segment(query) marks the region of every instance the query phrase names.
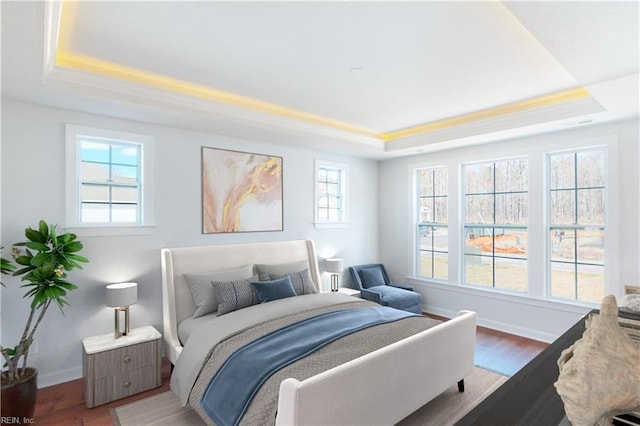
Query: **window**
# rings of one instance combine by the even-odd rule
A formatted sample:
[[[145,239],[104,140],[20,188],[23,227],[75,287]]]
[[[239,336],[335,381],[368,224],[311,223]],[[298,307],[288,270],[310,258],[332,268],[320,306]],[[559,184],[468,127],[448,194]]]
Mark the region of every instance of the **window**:
[[[348,169],[346,165],[321,161],[316,161],[315,179],[315,219],[316,227],[327,227],[346,226],[348,221],[347,200],[347,177]]]
[[[448,280],[449,251],[448,246],[448,172],[446,167],[420,169],[416,170],[417,194],[417,222],[418,260],[417,276],[442,280]]]
[[[528,213],[528,163],[526,159],[518,158],[496,161],[463,165],[464,211],[463,235],[465,239],[463,274],[465,283],[512,291],[527,292],[527,235]]]
[[[472,294],[492,292],[491,298],[511,301],[527,299],[527,304],[591,306],[599,305],[605,294],[623,294],[619,263],[627,254],[618,243],[621,232],[635,232],[638,228],[632,224],[620,198],[620,177],[617,136],[610,135],[572,140],[562,136],[553,137],[541,135],[534,140],[512,141],[495,146],[500,158],[478,158],[485,151],[470,148],[429,154],[428,162],[408,165],[407,182],[410,188],[409,226],[398,224],[393,231],[406,230],[413,248],[408,259],[415,282],[447,291],[446,287],[458,287],[452,291]],[[438,232],[446,233],[447,238],[439,239]],[[610,220],[619,216],[622,220]]]
[[[606,160],[604,147],[577,151],[551,153],[547,155],[549,176],[548,211],[549,270],[550,296],[555,297],[590,302],[600,302],[605,294],[605,252],[604,248],[606,215]]]
[[[67,125],[67,227],[90,228],[108,228],[114,230],[119,227],[140,227],[151,224],[152,193],[151,188],[151,138],[148,136],[73,125]]]
[[[104,223],[118,223],[135,224],[140,223],[141,204],[140,199],[140,153],[141,149],[140,145],[106,142],[86,137],[80,137],[80,220],[81,224]]]

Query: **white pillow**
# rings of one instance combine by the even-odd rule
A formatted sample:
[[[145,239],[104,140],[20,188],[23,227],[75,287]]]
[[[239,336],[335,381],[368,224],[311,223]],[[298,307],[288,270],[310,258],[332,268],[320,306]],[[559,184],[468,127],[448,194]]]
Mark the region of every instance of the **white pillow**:
[[[285,275],[294,272],[298,272],[310,267],[309,266],[308,261],[304,260],[305,261],[301,261],[283,264],[256,264],[255,267],[261,281],[271,280],[270,274],[279,275]]]
[[[248,280],[253,277],[253,265],[249,264],[236,269],[204,273],[196,273],[192,274],[188,273],[183,274],[185,280],[189,286],[196,305],[196,309],[193,316],[195,318],[211,313],[216,312],[218,308],[218,302],[215,289],[212,285],[212,281],[225,281]]]

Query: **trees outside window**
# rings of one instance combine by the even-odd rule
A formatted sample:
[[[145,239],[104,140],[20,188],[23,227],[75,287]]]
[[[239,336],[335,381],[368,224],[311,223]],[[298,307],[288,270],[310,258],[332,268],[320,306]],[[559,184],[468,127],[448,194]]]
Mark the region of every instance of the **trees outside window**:
[[[549,272],[549,294],[553,297],[589,302],[600,302],[605,294],[605,253],[606,219],[606,152],[604,147],[579,151],[551,153],[547,156],[549,176],[548,210]]]
[[[528,161],[522,158],[504,160],[470,164],[464,164],[463,169],[464,200],[463,204],[464,214],[463,234],[465,239],[463,275],[465,283],[505,290],[527,292],[528,190]]]
[[[466,150],[428,159],[428,163],[411,165],[408,174],[412,187],[412,223],[410,233],[414,247],[411,260],[413,276],[437,286],[444,284],[510,294],[506,297],[518,296],[576,305],[598,305],[606,294],[615,293],[618,285],[618,245],[614,244],[621,230],[631,225],[609,220],[624,206],[618,199],[618,154],[617,137],[610,135],[587,140],[569,141],[550,141],[538,144],[515,144],[501,145],[502,158],[478,159],[476,150]]]
[[[448,242],[449,235],[448,230],[448,171],[446,167],[418,169],[416,173],[418,192],[417,206],[418,210],[417,215],[418,219],[417,224],[418,258],[418,276],[440,280],[448,280],[449,255]]]

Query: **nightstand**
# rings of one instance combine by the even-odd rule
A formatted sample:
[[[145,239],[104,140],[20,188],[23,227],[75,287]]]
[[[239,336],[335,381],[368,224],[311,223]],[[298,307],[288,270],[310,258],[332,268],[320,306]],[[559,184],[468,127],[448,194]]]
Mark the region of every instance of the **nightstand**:
[[[83,367],[85,404],[89,408],[106,403],[160,386],[162,382],[161,367],[161,335],[152,325],[131,330],[128,335],[116,339],[114,333],[90,337],[83,339]]]
[[[340,292],[351,296],[358,297],[358,299],[361,295],[361,292],[358,290],[350,288],[345,287],[341,287],[337,290]]]

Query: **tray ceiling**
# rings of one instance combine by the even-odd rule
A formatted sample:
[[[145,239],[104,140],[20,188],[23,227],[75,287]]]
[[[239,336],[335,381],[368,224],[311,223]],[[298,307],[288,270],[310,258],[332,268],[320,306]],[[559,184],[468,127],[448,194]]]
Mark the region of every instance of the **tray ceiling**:
[[[387,152],[446,147],[448,142],[458,140],[483,141],[483,135],[505,136],[550,130],[549,124],[617,119],[637,113],[637,94],[612,104],[615,93],[638,84],[638,4],[634,2],[127,2],[73,2],[49,3],[44,11],[44,66],[46,79],[75,85],[137,108],[151,100],[159,103],[150,109],[183,107],[240,125],[246,123],[278,133],[285,131],[334,139]],[[3,4],[3,29],[6,13],[18,11]]]

